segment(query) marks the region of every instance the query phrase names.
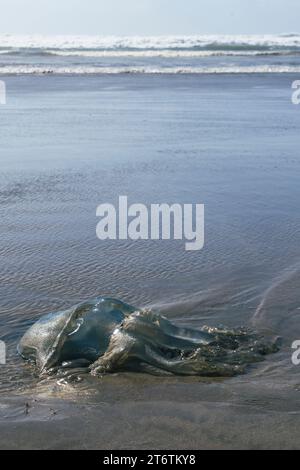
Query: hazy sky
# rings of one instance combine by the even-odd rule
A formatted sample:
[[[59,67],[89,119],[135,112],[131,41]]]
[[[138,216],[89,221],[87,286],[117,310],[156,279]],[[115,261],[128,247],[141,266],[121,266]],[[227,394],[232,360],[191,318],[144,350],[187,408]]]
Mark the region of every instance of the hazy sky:
[[[300,30],[299,22],[300,18],[300,0],[0,0],[0,33],[20,34],[24,33],[61,34],[107,34],[122,35],[181,34],[213,33],[226,34],[256,34],[286,32],[296,32]]]

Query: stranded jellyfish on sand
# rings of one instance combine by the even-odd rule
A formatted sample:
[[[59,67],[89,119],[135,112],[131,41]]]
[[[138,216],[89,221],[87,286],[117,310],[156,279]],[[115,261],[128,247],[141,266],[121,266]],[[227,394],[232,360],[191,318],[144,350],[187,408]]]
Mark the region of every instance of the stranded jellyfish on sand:
[[[84,302],[72,308],[43,316],[25,333],[18,346],[18,351],[24,359],[35,363],[41,373],[45,373],[62,368],[69,369],[83,367],[94,375],[120,371],[129,371],[168,375],[231,376],[243,372],[248,364],[262,360],[267,353],[277,352],[276,343],[268,342],[248,330],[204,327],[199,330],[177,326],[158,313],[149,309],[137,309],[116,299],[99,297],[90,301]]]

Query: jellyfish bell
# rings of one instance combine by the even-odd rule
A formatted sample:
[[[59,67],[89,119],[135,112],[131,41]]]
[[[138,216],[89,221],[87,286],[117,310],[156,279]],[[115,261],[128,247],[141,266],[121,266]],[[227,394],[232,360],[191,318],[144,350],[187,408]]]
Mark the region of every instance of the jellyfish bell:
[[[72,308],[65,310],[44,315],[37,322],[32,325],[22,338],[18,346],[18,352],[24,359],[35,363],[41,371],[45,371],[58,364],[68,361],[73,361],[79,359],[85,359],[90,362],[93,362],[106,351],[112,334],[116,327],[121,324],[126,314],[133,311],[131,307],[122,302],[112,299],[105,299],[101,297],[92,300],[88,302],[81,303]]]

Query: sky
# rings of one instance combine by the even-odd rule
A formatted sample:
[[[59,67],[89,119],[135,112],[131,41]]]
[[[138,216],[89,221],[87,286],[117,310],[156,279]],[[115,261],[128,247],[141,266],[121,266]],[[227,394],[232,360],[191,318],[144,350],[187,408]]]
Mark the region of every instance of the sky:
[[[0,0],[0,33],[21,34],[71,34],[130,35],[207,34],[269,34],[299,32],[300,0]]]

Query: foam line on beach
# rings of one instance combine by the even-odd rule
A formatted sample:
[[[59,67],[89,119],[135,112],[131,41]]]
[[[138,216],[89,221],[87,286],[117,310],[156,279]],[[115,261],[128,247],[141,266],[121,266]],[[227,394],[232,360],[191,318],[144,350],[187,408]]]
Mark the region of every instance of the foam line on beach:
[[[44,75],[48,74],[57,75],[86,75],[129,74],[169,74],[173,75],[178,74],[195,74],[199,75],[216,74],[263,74],[276,73],[280,74],[287,73],[300,73],[300,66],[270,66],[266,65],[256,66],[238,66],[204,67],[146,67],[139,66],[133,67],[129,66],[119,67],[90,67],[82,66],[60,67],[49,67],[20,65],[14,65],[10,66],[4,66],[0,67],[0,75]]]

